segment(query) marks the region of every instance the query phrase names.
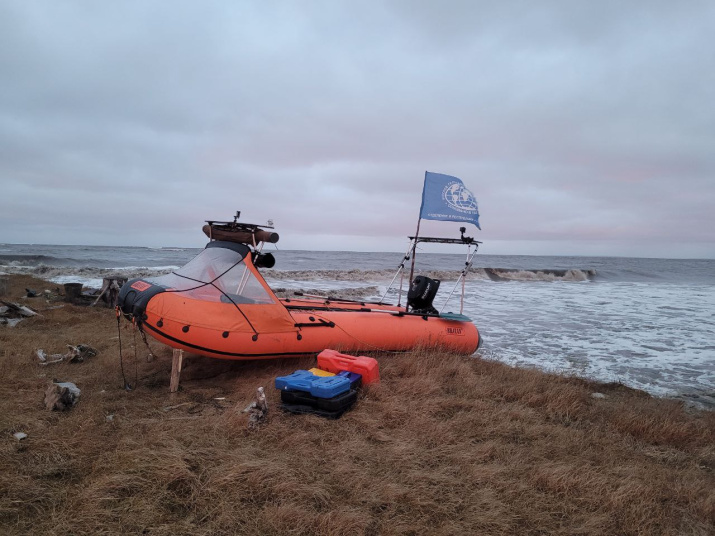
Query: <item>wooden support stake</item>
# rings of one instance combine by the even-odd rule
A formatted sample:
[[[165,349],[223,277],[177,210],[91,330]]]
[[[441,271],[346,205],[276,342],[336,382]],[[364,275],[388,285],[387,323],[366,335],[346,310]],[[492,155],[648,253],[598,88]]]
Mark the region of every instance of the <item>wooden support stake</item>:
[[[173,393],[177,392],[179,388],[179,383],[182,364],[183,358],[183,350],[179,349],[173,349],[172,360],[172,366],[170,384],[170,392]]]

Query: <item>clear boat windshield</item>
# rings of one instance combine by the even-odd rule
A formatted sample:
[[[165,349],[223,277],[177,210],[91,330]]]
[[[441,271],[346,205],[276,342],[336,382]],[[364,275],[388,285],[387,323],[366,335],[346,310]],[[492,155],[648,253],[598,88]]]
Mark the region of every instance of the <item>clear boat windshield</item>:
[[[250,252],[249,248],[242,244],[229,243],[216,241],[209,243],[205,249],[183,267],[167,275],[146,279],[165,288],[169,291],[182,293],[188,297],[201,300],[241,304],[270,304],[275,303],[273,296],[266,290],[243,260]]]

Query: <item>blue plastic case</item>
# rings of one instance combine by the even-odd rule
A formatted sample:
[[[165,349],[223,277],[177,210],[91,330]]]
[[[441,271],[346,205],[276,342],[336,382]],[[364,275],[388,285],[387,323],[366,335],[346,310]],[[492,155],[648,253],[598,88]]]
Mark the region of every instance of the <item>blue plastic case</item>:
[[[302,391],[310,393],[313,396],[320,398],[331,398],[350,390],[351,386],[351,382],[349,378],[342,376],[321,377],[317,376],[306,370],[299,370],[287,376],[277,377],[275,381],[275,387],[281,390]]]

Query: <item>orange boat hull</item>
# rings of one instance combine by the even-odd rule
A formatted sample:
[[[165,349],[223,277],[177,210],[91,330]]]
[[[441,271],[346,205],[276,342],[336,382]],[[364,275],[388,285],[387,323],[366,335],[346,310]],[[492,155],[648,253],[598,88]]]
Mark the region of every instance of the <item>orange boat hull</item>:
[[[468,355],[476,351],[480,341],[479,331],[471,321],[451,320],[435,316],[425,316],[406,314],[396,307],[380,306],[340,305],[340,310],[326,310],[321,302],[315,302],[315,309],[309,309],[311,300],[300,300],[300,310],[289,311],[295,326],[288,331],[251,333],[243,331],[232,331],[228,325],[219,325],[222,314],[212,314],[213,326],[200,322],[202,308],[200,303],[195,304],[195,323],[184,313],[181,319],[172,319],[168,312],[193,307],[184,297],[168,294],[160,306],[155,307],[149,302],[142,325],[146,333],[166,345],[209,357],[234,360],[262,359],[316,354],[327,348],[348,352],[391,351],[409,351],[420,347],[441,348],[447,351]],[[216,304],[228,314],[235,317],[235,308],[230,304]],[[166,298],[177,303],[166,303]]]

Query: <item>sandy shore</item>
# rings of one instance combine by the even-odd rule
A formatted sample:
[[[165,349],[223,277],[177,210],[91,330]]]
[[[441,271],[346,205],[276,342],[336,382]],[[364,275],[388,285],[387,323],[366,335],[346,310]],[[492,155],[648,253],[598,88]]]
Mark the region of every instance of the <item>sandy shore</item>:
[[[169,395],[170,350],[150,341],[158,359],[147,362],[147,348],[124,321],[118,329],[114,311],[37,298],[20,299],[26,286],[42,292],[57,285],[12,275],[7,300],[31,306],[41,314],[12,327],[0,326],[0,532],[10,534],[95,534],[99,533],[212,534],[715,534],[715,412],[688,409],[681,402],[654,398],[616,384],[601,384],[512,368],[492,362],[435,353],[379,356],[382,383],[363,390],[356,406],[338,421],[282,414],[277,408],[280,396],[272,387],[275,376],[315,365],[312,359],[251,362],[224,362],[191,356],[185,361],[181,392]],[[49,412],[43,406],[44,389],[54,379],[73,382],[83,391],[78,405],[67,412]],[[244,409],[258,385],[265,386],[271,408],[269,422],[256,432],[247,432]],[[100,354],[83,362],[40,366],[34,352],[63,353],[69,343],[92,345]],[[135,390],[125,391],[119,359],[119,334],[122,342],[124,374]],[[28,435],[21,441],[12,436],[19,431]]]

